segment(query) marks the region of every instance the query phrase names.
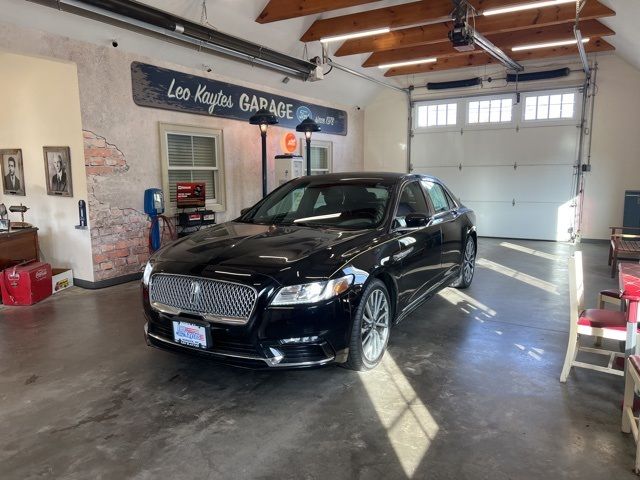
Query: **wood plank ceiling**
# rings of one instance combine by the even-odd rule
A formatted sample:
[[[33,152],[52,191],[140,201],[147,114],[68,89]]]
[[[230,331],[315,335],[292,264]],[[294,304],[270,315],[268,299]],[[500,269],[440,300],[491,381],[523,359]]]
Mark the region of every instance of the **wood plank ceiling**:
[[[346,40],[336,49],[334,55],[339,57],[357,54],[370,54],[361,66],[369,68],[436,57],[435,62],[385,68],[385,76],[397,76],[493,64],[497,61],[478,48],[471,52],[459,52],[453,48],[447,34],[452,29],[451,14],[454,6],[451,0],[425,0],[404,3],[375,9],[376,0],[270,0],[256,20],[261,24],[306,16],[366,4],[369,9],[354,13],[315,20],[299,40],[303,42],[317,41],[323,38],[389,28],[389,32]],[[512,51],[513,47],[559,41],[572,40],[576,11],[576,3],[564,1],[556,4],[485,16],[484,12],[491,9],[540,3],[540,0],[469,0],[476,10],[475,28],[516,61],[536,60],[579,54],[576,44]],[[580,27],[583,37],[590,39],[584,46],[588,54],[615,50],[603,37],[614,35],[613,31],[597,19],[615,15],[614,11],[596,0],[587,0],[580,14]]]

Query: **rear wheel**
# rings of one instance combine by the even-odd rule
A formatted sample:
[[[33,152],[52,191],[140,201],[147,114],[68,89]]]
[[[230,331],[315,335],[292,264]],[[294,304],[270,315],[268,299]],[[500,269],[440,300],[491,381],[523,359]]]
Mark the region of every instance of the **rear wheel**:
[[[473,237],[467,236],[461,264],[460,272],[459,276],[451,286],[460,289],[464,289],[469,287],[473,279],[475,269],[476,247]]]
[[[345,366],[351,369],[361,371],[371,370],[379,364],[387,347],[391,325],[391,304],[386,286],[379,279],[374,279],[365,289],[354,319],[349,349],[349,356]]]

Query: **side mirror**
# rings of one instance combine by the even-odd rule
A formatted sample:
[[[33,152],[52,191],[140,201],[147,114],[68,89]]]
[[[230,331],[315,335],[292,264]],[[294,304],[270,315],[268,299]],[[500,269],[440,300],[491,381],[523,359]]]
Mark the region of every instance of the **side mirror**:
[[[419,213],[411,213],[405,216],[406,228],[418,228],[426,226],[429,220],[429,218],[427,215]]]
[[[241,215],[243,215],[247,213],[250,209],[250,207],[245,208],[241,209]]]

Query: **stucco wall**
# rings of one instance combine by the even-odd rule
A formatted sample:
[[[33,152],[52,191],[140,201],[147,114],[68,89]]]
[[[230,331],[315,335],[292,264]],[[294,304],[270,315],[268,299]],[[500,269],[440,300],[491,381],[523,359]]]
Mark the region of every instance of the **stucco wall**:
[[[365,109],[364,165],[366,170],[375,171],[384,171],[407,172],[407,143],[408,103],[407,96],[403,93],[384,88]]]
[[[78,200],[87,198],[81,119],[76,68],[75,64],[0,52],[0,142],[0,149],[21,149],[23,158],[25,196],[3,195],[0,188],[0,202],[7,206],[23,204],[31,209],[25,214],[25,220],[37,227],[42,260],[49,262],[55,267],[72,268],[76,278],[93,281],[90,237],[88,231],[73,228],[78,222]],[[71,168],[73,187],[73,197],[48,196],[46,186],[50,179],[46,177],[43,150],[44,146],[70,146]],[[10,220],[19,222],[20,216],[16,213],[10,213]]]
[[[260,69],[255,69],[255,84],[132,55],[119,49],[99,46],[13,25],[0,23],[0,49],[33,55],[39,55],[74,62],[77,66],[83,129],[102,138],[122,154],[126,167],[124,171],[99,173],[91,168],[91,161],[87,160],[90,188],[89,205],[99,205],[102,211],[134,212],[138,221],[143,207],[143,189],[162,186],[158,122],[192,125],[223,130],[223,137],[226,185],[226,211],[218,214],[217,219],[221,222],[236,217],[241,209],[255,203],[261,196],[260,136],[257,127],[239,121],[139,107],[132,102],[130,65],[132,61],[139,61],[283,95],[287,93],[263,87],[259,84]],[[363,170],[363,137],[364,113],[356,108],[322,102],[309,98],[300,99],[347,110],[348,118],[348,133],[347,137],[315,133],[314,139],[333,142],[333,171]],[[135,240],[132,232],[111,230],[119,225],[102,225],[97,232],[93,228],[96,221],[95,210],[90,209],[90,222],[94,246],[94,256],[103,254],[100,247],[108,242],[110,251],[118,250],[116,242],[129,242],[130,256],[135,256],[137,262],[111,266],[111,257],[105,262],[104,255],[96,259],[96,279],[104,279],[129,273],[139,267],[142,257],[138,258],[140,240]],[[270,189],[275,185],[273,174],[273,156],[281,151],[280,143],[283,133],[290,131],[276,126],[270,129],[268,145]]]

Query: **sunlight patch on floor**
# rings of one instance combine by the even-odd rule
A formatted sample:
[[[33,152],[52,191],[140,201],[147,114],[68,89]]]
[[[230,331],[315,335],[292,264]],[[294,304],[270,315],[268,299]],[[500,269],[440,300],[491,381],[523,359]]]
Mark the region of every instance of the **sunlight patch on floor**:
[[[537,250],[526,247],[508,242],[501,242],[499,245],[503,247],[518,251],[524,253],[554,261],[560,261],[564,260],[564,257],[559,256]]]
[[[467,309],[469,308],[473,310],[481,310],[484,316],[488,318],[495,316],[497,312],[484,304],[473,298],[461,291],[454,288],[448,288],[438,292],[438,295],[452,304],[460,307],[462,311],[468,314],[471,313]]]
[[[492,270],[496,272],[513,278],[529,285],[539,288],[555,295],[559,295],[558,288],[553,284],[532,276],[486,259],[481,258],[475,263],[479,266]]]
[[[407,477],[411,479],[417,470],[439,430],[439,426],[417,394],[404,374],[391,355],[387,352],[382,362],[374,371],[361,374],[360,377],[381,424],[385,427],[390,442]],[[384,389],[379,388],[381,384],[385,385]],[[381,383],[381,376],[385,377]]]

